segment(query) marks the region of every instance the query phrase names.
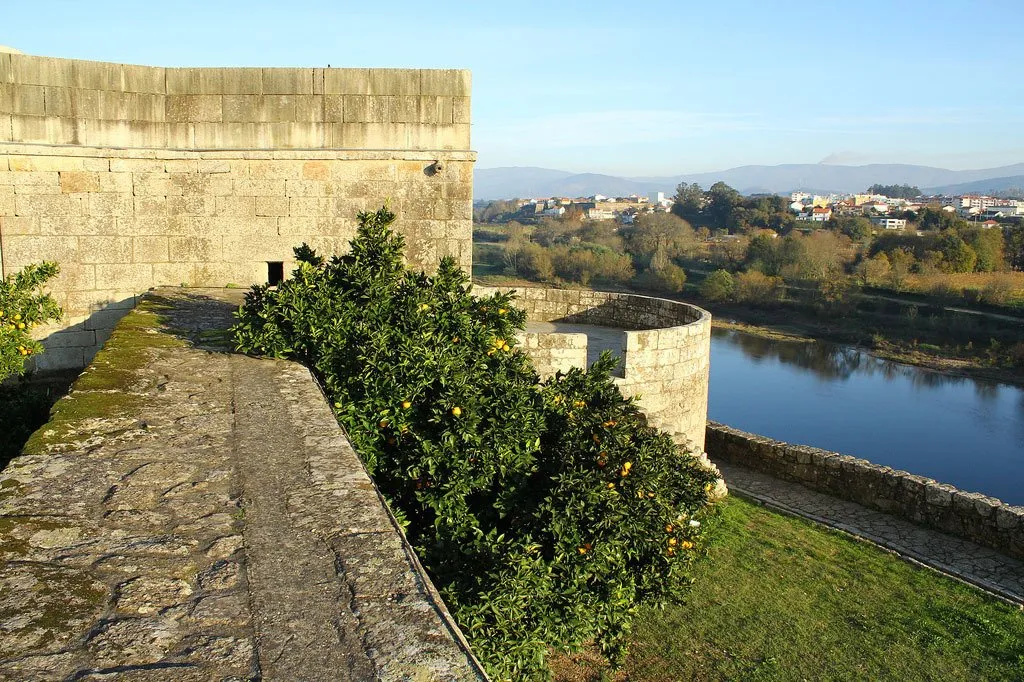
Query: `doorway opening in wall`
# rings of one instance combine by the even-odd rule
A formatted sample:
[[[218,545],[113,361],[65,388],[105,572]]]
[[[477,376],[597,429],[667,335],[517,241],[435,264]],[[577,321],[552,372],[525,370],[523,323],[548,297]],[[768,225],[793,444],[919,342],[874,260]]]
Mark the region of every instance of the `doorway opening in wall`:
[[[267,281],[270,286],[277,286],[284,280],[284,273],[283,262],[267,262]]]

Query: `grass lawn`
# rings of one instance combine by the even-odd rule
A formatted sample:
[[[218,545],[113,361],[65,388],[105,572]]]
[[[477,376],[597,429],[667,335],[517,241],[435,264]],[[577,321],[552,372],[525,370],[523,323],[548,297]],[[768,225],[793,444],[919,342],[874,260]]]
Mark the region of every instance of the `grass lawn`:
[[[722,504],[716,517],[708,520],[710,539],[708,558],[696,568],[695,583],[684,606],[640,613],[630,654],[618,674],[610,674],[593,655],[556,661],[556,680],[634,680],[638,681],[721,680],[1024,680],[1024,611],[994,599],[977,590],[902,561],[891,554],[807,522],[770,511],[733,496]]]

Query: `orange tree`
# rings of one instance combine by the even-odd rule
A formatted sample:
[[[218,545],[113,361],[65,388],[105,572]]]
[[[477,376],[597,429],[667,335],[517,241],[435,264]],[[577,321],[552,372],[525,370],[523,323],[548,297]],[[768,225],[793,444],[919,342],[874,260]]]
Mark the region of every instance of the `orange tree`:
[[[622,396],[609,375],[616,362],[606,355],[587,372],[572,370],[541,383],[525,354],[516,349],[515,334],[525,326],[525,313],[514,306],[509,293],[473,298],[467,275],[450,259],[442,260],[435,276],[407,271],[402,261],[403,239],[389,228],[395,216],[385,209],[359,215],[360,227],[348,254],[326,261],[304,245],[295,250],[299,267],[277,290],[254,286],[237,315],[234,331],[238,350],[302,360],[320,376],[336,413],[478,655],[497,679],[543,679],[548,675],[544,657],[549,649],[569,651],[593,641],[614,660],[622,656],[633,613],[639,605],[678,600],[688,580],[687,569],[699,549],[700,525],[693,517],[706,505],[714,476],[663,434],[649,426],[634,404]]]
[[[0,281],[0,381],[24,373],[26,360],[32,355],[41,351],[43,346],[30,337],[31,329],[38,324],[60,319],[61,312],[55,300],[48,294],[42,293],[42,286],[59,272],[59,266],[51,261],[27,266],[19,272]]]

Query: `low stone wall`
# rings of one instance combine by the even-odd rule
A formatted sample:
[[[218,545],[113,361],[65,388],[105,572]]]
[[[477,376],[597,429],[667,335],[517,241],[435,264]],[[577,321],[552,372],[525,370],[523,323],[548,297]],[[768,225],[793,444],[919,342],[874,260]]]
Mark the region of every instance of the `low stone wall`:
[[[537,372],[544,377],[553,375],[559,371],[565,372],[574,367],[587,367],[587,335],[580,333],[522,333],[517,336],[520,346],[529,356]]]
[[[494,291],[517,291],[516,305],[525,309],[530,321],[579,323],[625,329],[622,377],[615,379],[625,395],[634,396],[652,424],[671,433],[683,435],[692,445],[703,448],[708,396],[711,316],[705,310],[684,303],[640,295],[599,291],[526,287],[477,287],[474,291],[484,295]],[[523,348],[533,359],[541,375],[572,366],[586,367],[586,344],[580,349],[577,340],[559,337],[576,337],[580,334],[540,334],[536,344],[525,334]]]
[[[1012,506],[982,494],[962,491],[953,486],[853,457],[807,446],[793,445],[738,430],[713,422],[708,422],[706,439],[707,451],[714,460],[728,462],[766,473],[781,479],[797,482],[816,490],[913,521],[932,528],[958,536],[1018,558],[1024,558],[1024,507]]]

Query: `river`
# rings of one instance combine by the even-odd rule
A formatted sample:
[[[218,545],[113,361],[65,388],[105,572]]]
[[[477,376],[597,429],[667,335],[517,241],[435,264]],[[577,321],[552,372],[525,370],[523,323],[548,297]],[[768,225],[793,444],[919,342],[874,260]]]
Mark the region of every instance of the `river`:
[[[844,453],[955,485],[961,489],[987,494],[1012,504],[1024,505],[1024,390],[1011,386],[948,375],[877,358],[855,348],[820,342],[809,343],[777,341],[735,331],[715,329],[712,340],[709,418],[736,428],[796,444],[804,444]]]

